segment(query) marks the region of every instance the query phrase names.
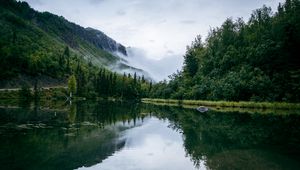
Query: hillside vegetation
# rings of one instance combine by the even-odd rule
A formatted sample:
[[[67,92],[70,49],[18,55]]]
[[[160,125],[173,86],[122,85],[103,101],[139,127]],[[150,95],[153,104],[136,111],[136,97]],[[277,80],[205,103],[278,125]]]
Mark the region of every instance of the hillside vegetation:
[[[184,65],[182,71],[175,73],[170,76],[170,82],[164,81],[156,84],[152,90],[151,97],[156,98],[190,99],[203,100],[252,101],[279,101],[300,102],[300,55],[299,51],[300,37],[300,0],[288,0],[283,4],[279,4],[277,13],[272,13],[271,9],[265,6],[253,12],[248,22],[245,22],[241,19],[234,20],[229,18],[223,23],[221,27],[211,29],[206,40],[202,41],[201,36],[198,36],[192,44],[187,49],[184,59]]]
[[[7,83],[15,82],[11,86],[22,87],[22,90],[27,92],[26,95],[20,95],[29,99],[31,95],[29,89],[32,86],[37,94],[42,85],[52,85],[56,82],[61,84],[61,86],[67,86],[67,80],[71,78],[76,79],[76,88],[73,89],[77,96],[93,98],[98,97],[114,97],[119,98],[134,99],[145,96],[149,91],[151,84],[142,77],[137,76],[137,74],[118,74],[110,71],[110,67],[119,67],[132,70],[143,71],[121,63],[122,59],[112,53],[119,52],[126,56],[126,48],[104,34],[100,31],[90,28],[84,28],[68,21],[63,18],[47,12],[38,12],[34,10],[25,2],[18,2],[14,0],[0,0],[0,88],[7,87]]]
[[[117,52],[121,53],[126,56],[126,48],[122,45],[110,38],[100,31],[90,28],[84,28],[68,21],[62,17],[46,12],[38,12],[33,9],[25,2],[18,2],[14,0],[0,0],[0,74],[1,86],[5,86],[4,83],[14,78],[22,79],[22,77],[35,76],[47,76],[50,78],[64,79],[74,71],[78,61],[81,61],[85,68],[88,64],[109,69],[117,66],[127,69],[135,70],[136,69],[120,62],[121,58],[111,54]]]

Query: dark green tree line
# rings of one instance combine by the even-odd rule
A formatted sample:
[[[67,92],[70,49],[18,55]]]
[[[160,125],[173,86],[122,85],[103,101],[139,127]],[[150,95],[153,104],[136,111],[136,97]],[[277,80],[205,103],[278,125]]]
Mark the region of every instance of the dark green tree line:
[[[198,37],[187,50],[184,59],[184,65],[182,71],[172,75],[169,82],[161,82],[155,85],[151,92],[151,97],[160,98],[193,99],[216,100],[226,100],[237,101],[241,100],[266,101],[286,101],[295,102],[300,101],[300,60],[299,56],[300,32],[300,0],[288,0],[283,4],[279,4],[277,12],[272,13],[271,8],[265,6],[253,12],[248,22],[245,22],[241,19],[233,20],[229,18],[218,28],[213,28],[204,42]]]

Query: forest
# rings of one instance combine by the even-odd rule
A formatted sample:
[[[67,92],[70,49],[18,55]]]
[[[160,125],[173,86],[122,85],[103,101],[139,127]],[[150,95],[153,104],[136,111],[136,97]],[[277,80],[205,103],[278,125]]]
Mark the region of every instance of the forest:
[[[91,62],[95,65],[100,66],[105,66],[119,59],[102,48],[95,47],[97,46],[91,42],[96,42],[96,40],[89,40],[93,37],[97,37],[92,32],[66,20],[62,17],[57,16],[48,12],[38,12],[33,9],[25,2],[20,2],[13,0],[1,0],[0,3],[0,57],[0,65],[1,69],[0,76],[1,80],[8,80],[12,78],[17,77],[21,74],[31,76],[35,74],[48,76],[54,78],[63,79],[67,78],[70,71],[76,64],[77,60],[80,60],[85,63]],[[65,64],[67,64],[68,70],[61,67]],[[95,59],[102,62],[100,64],[96,64]],[[66,46],[69,47],[68,51],[65,50]],[[71,53],[68,56],[66,52]],[[62,61],[66,59],[66,63]]]
[[[112,55],[109,50],[118,50],[112,49],[107,50],[105,46],[112,47],[109,41],[114,41],[105,36],[103,41],[94,38],[99,36],[99,31],[91,29],[86,29],[48,12],[38,12],[33,9],[25,2],[21,2],[13,0],[0,0],[0,86],[15,79],[23,79],[28,76],[31,81],[16,84],[22,86],[21,97],[31,98],[37,95],[30,94],[29,88],[34,88],[34,92],[40,90],[42,82],[41,77],[49,81],[56,80],[61,83],[60,86],[67,86],[67,81],[71,78],[75,78],[75,95],[88,98],[103,97],[110,97],[132,99],[144,97],[147,95],[151,86],[151,82],[133,72],[133,73],[120,74],[110,70],[108,66],[114,64],[120,60],[117,56]],[[119,50],[126,54],[125,47],[118,45]],[[124,68],[129,66],[122,65]]]
[[[94,41],[92,32],[67,21],[63,18],[47,12],[42,13],[34,11],[26,2],[8,1],[0,0],[0,27],[0,84],[15,77],[29,76],[35,83],[29,86],[36,86],[41,76],[58,79],[66,83],[70,77],[74,77],[76,81],[75,95],[85,97],[111,97],[133,99],[146,97],[151,98],[205,100],[245,101],[300,102],[300,60],[299,55],[300,33],[300,0],[286,0],[284,4],[279,4],[278,8],[275,13],[267,6],[254,10],[249,20],[245,22],[242,18],[235,19],[229,18],[219,27],[211,29],[205,41],[199,34],[187,49],[184,58],[184,64],[183,69],[169,76],[169,80],[154,83],[136,74],[121,74],[110,71],[107,65],[114,63],[119,59],[103,49],[99,43]],[[101,64],[97,64],[90,58],[84,58],[91,55],[96,57]]]
[[[77,169],[166,170],[181,169],[185,170],[208,169],[214,170],[227,169],[300,169],[300,0],[287,0],[279,4],[283,0],[258,0],[254,1],[236,0],[219,1],[197,0],[62,0],[0,0],[0,170],[20,169],[24,170],[41,169],[53,170],[60,169],[72,170]],[[244,16],[249,13],[249,18],[226,18],[230,16]],[[217,27],[207,29],[210,23],[218,23]],[[62,17],[44,10],[64,15],[68,20]],[[253,6],[262,7],[249,12]],[[203,35],[203,30],[209,30],[207,35]],[[164,81],[160,78],[170,74]],[[278,9],[262,5],[267,4]],[[183,65],[178,66],[177,61]]]
[[[265,6],[254,11],[247,23],[241,18],[235,19],[229,18],[219,27],[211,29],[207,38],[203,41],[200,35],[187,48],[184,58],[184,65],[182,70],[169,76],[170,81],[163,81],[154,85],[150,95],[151,98],[162,98],[181,99],[204,100],[247,101],[275,101],[296,102],[300,102],[300,56],[299,52],[300,36],[300,0],[286,0],[284,4],[279,4],[277,12],[273,13],[270,7]]]

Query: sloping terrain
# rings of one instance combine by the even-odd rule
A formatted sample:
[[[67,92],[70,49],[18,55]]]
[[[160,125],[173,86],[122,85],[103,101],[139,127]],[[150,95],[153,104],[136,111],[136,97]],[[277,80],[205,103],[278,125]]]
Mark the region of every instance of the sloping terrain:
[[[124,59],[115,54],[127,55],[126,48],[100,31],[90,28],[85,28],[68,21],[61,16],[54,15],[48,12],[38,12],[33,9],[25,2],[18,2],[14,0],[0,0],[0,86],[5,86],[10,79],[15,79],[24,75],[29,76],[46,76],[58,79],[65,79],[76,66],[79,61],[86,64],[104,68],[121,73],[127,70],[131,70],[131,72],[140,72],[143,74],[142,70],[129,66]]]

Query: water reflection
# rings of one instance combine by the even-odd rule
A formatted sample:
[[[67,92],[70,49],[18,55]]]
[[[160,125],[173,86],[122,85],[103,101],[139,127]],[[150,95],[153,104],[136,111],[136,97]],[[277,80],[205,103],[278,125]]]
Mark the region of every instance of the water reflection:
[[[197,166],[201,165],[201,161],[205,160],[205,165],[210,169],[298,169],[299,165],[299,161],[300,149],[299,145],[300,141],[300,120],[299,115],[281,115],[245,114],[237,112],[230,112],[224,113],[211,111],[206,114],[199,115],[199,113],[188,110],[169,107],[161,107],[156,110],[158,117],[167,118],[173,123],[173,128],[181,131],[184,136],[184,145],[186,152]]]
[[[1,117],[0,126],[0,159],[1,169],[42,169],[65,169],[73,169],[84,166],[91,166],[99,162],[112,154],[116,151],[124,147],[124,140],[119,139],[120,134],[127,129],[140,125],[143,120],[144,115],[137,116],[138,111],[133,112],[135,105],[124,105],[117,107],[107,103],[95,103],[91,104],[85,103],[78,103],[78,105],[65,106],[56,108],[43,108],[37,109],[34,106],[31,110],[29,106],[25,108],[11,107],[0,108]]]
[[[16,107],[11,104],[0,107],[0,159],[1,169],[42,169],[99,169],[298,169],[300,160],[300,115],[244,114],[237,112],[223,112],[210,111],[204,114],[188,109],[127,103],[99,102],[86,102],[69,104],[58,103],[42,103],[38,106],[28,106]]]
[[[182,138],[181,134],[169,128],[168,129],[169,121],[162,121],[156,118],[146,118],[146,119],[142,126],[138,127],[125,131],[123,137],[121,137],[125,139],[125,145],[123,149],[104,160],[100,163],[91,167],[87,168],[78,168],[81,169],[97,169],[116,170],[121,169],[125,170],[140,169],[148,170],[159,169],[171,169],[175,170],[190,169],[195,169],[192,162],[185,156],[185,152],[182,146],[183,144]]]

